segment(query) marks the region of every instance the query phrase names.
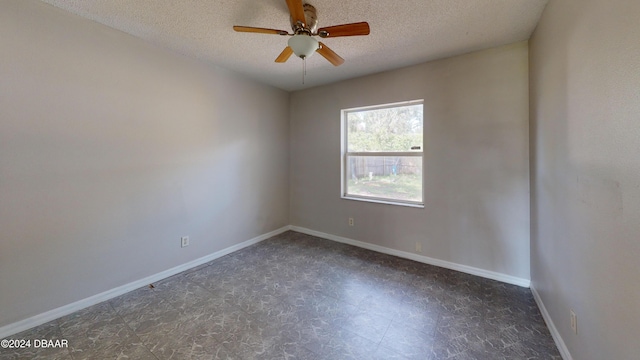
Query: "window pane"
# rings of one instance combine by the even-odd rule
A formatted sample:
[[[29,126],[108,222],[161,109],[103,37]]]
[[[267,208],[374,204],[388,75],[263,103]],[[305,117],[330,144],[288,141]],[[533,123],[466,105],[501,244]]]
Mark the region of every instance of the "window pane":
[[[414,156],[383,157],[378,156],[347,156],[347,168],[346,191],[347,195],[355,195],[395,200],[422,202],[422,156]]]
[[[421,151],[423,144],[423,104],[359,111],[350,111],[346,113],[347,123],[347,152],[355,152],[378,151],[380,152],[399,151],[404,152],[414,150]]]

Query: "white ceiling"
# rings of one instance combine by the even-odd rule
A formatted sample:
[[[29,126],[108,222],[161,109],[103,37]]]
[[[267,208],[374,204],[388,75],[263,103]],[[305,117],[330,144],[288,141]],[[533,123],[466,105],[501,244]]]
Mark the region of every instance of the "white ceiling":
[[[346,60],[342,66],[335,67],[317,54],[307,59],[307,75],[303,86],[302,81],[302,60],[293,56],[284,64],[274,63],[275,59],[287,44],[288,37],[273,35],[233,32],[232,25],[239,25],[290,30],[288,9],[284,0],[41,0],[47,3],[183,54],[233,70],[261,82],[286,90],[296,90],[379,72],[528,39],[535,27],[548,0],[330,0],[308,0],[317,10],[319,27],[364,21],[370,24],[371,34],[367,36],[329,38],[322,41]]]

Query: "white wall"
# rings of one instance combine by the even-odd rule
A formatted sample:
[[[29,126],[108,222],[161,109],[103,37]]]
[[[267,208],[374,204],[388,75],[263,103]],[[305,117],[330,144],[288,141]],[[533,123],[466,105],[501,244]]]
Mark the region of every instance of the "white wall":
[[[527,42],[502,47],[293,93],[291,97],[291,141],[290,224],[412,253],[417,240],[424,243],[422,255],[529,280],[528,65]],[[424,98],[425,140],[425,209],[420,209],[340,199],[340,109]],[[348,227],[347,217],[355,217],[355,227]]]
[[[530,42],[532,219],[531,257],[532,283],[573,358],[582,360],[619,359],[638,359],[640,352],[640,199],[640,35],[640,1],[565,0],[550,1]],[[578,317],[578,335],[570,330],[570,311],[573,307]]]
[[[188,262],[288,224],[288,129],[289,94],[152,46],[130,36],[31,0],[4,0],[0,2],[0,214],[0,327]],[[181,250],[179,236],[190,235],[191,245]]]

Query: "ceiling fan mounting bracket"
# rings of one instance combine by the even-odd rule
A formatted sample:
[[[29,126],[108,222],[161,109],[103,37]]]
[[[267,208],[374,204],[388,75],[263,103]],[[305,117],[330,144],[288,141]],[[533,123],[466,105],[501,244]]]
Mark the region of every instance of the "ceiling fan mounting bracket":
[[[299,22],[294,21],[292,17],[290,17],[290,21],[292,29],[295,34],[302,33],[314,34],[317,30],[317,11],[315,7],[310,4],[305,4],[303,5],[305,20],[306,25]]]

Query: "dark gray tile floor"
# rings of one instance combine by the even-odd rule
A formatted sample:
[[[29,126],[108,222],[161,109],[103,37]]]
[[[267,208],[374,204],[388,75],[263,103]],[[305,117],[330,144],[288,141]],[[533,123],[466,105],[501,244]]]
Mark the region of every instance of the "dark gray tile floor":
[[[287,232],[204,265],[113,299],[16,335],[12,339],[67,339],[69,348],[28,349],[16,350],[0,349],[0,359],[368,359],[561,359],[529,289],[519,287],[386,255],[293,232]]]

